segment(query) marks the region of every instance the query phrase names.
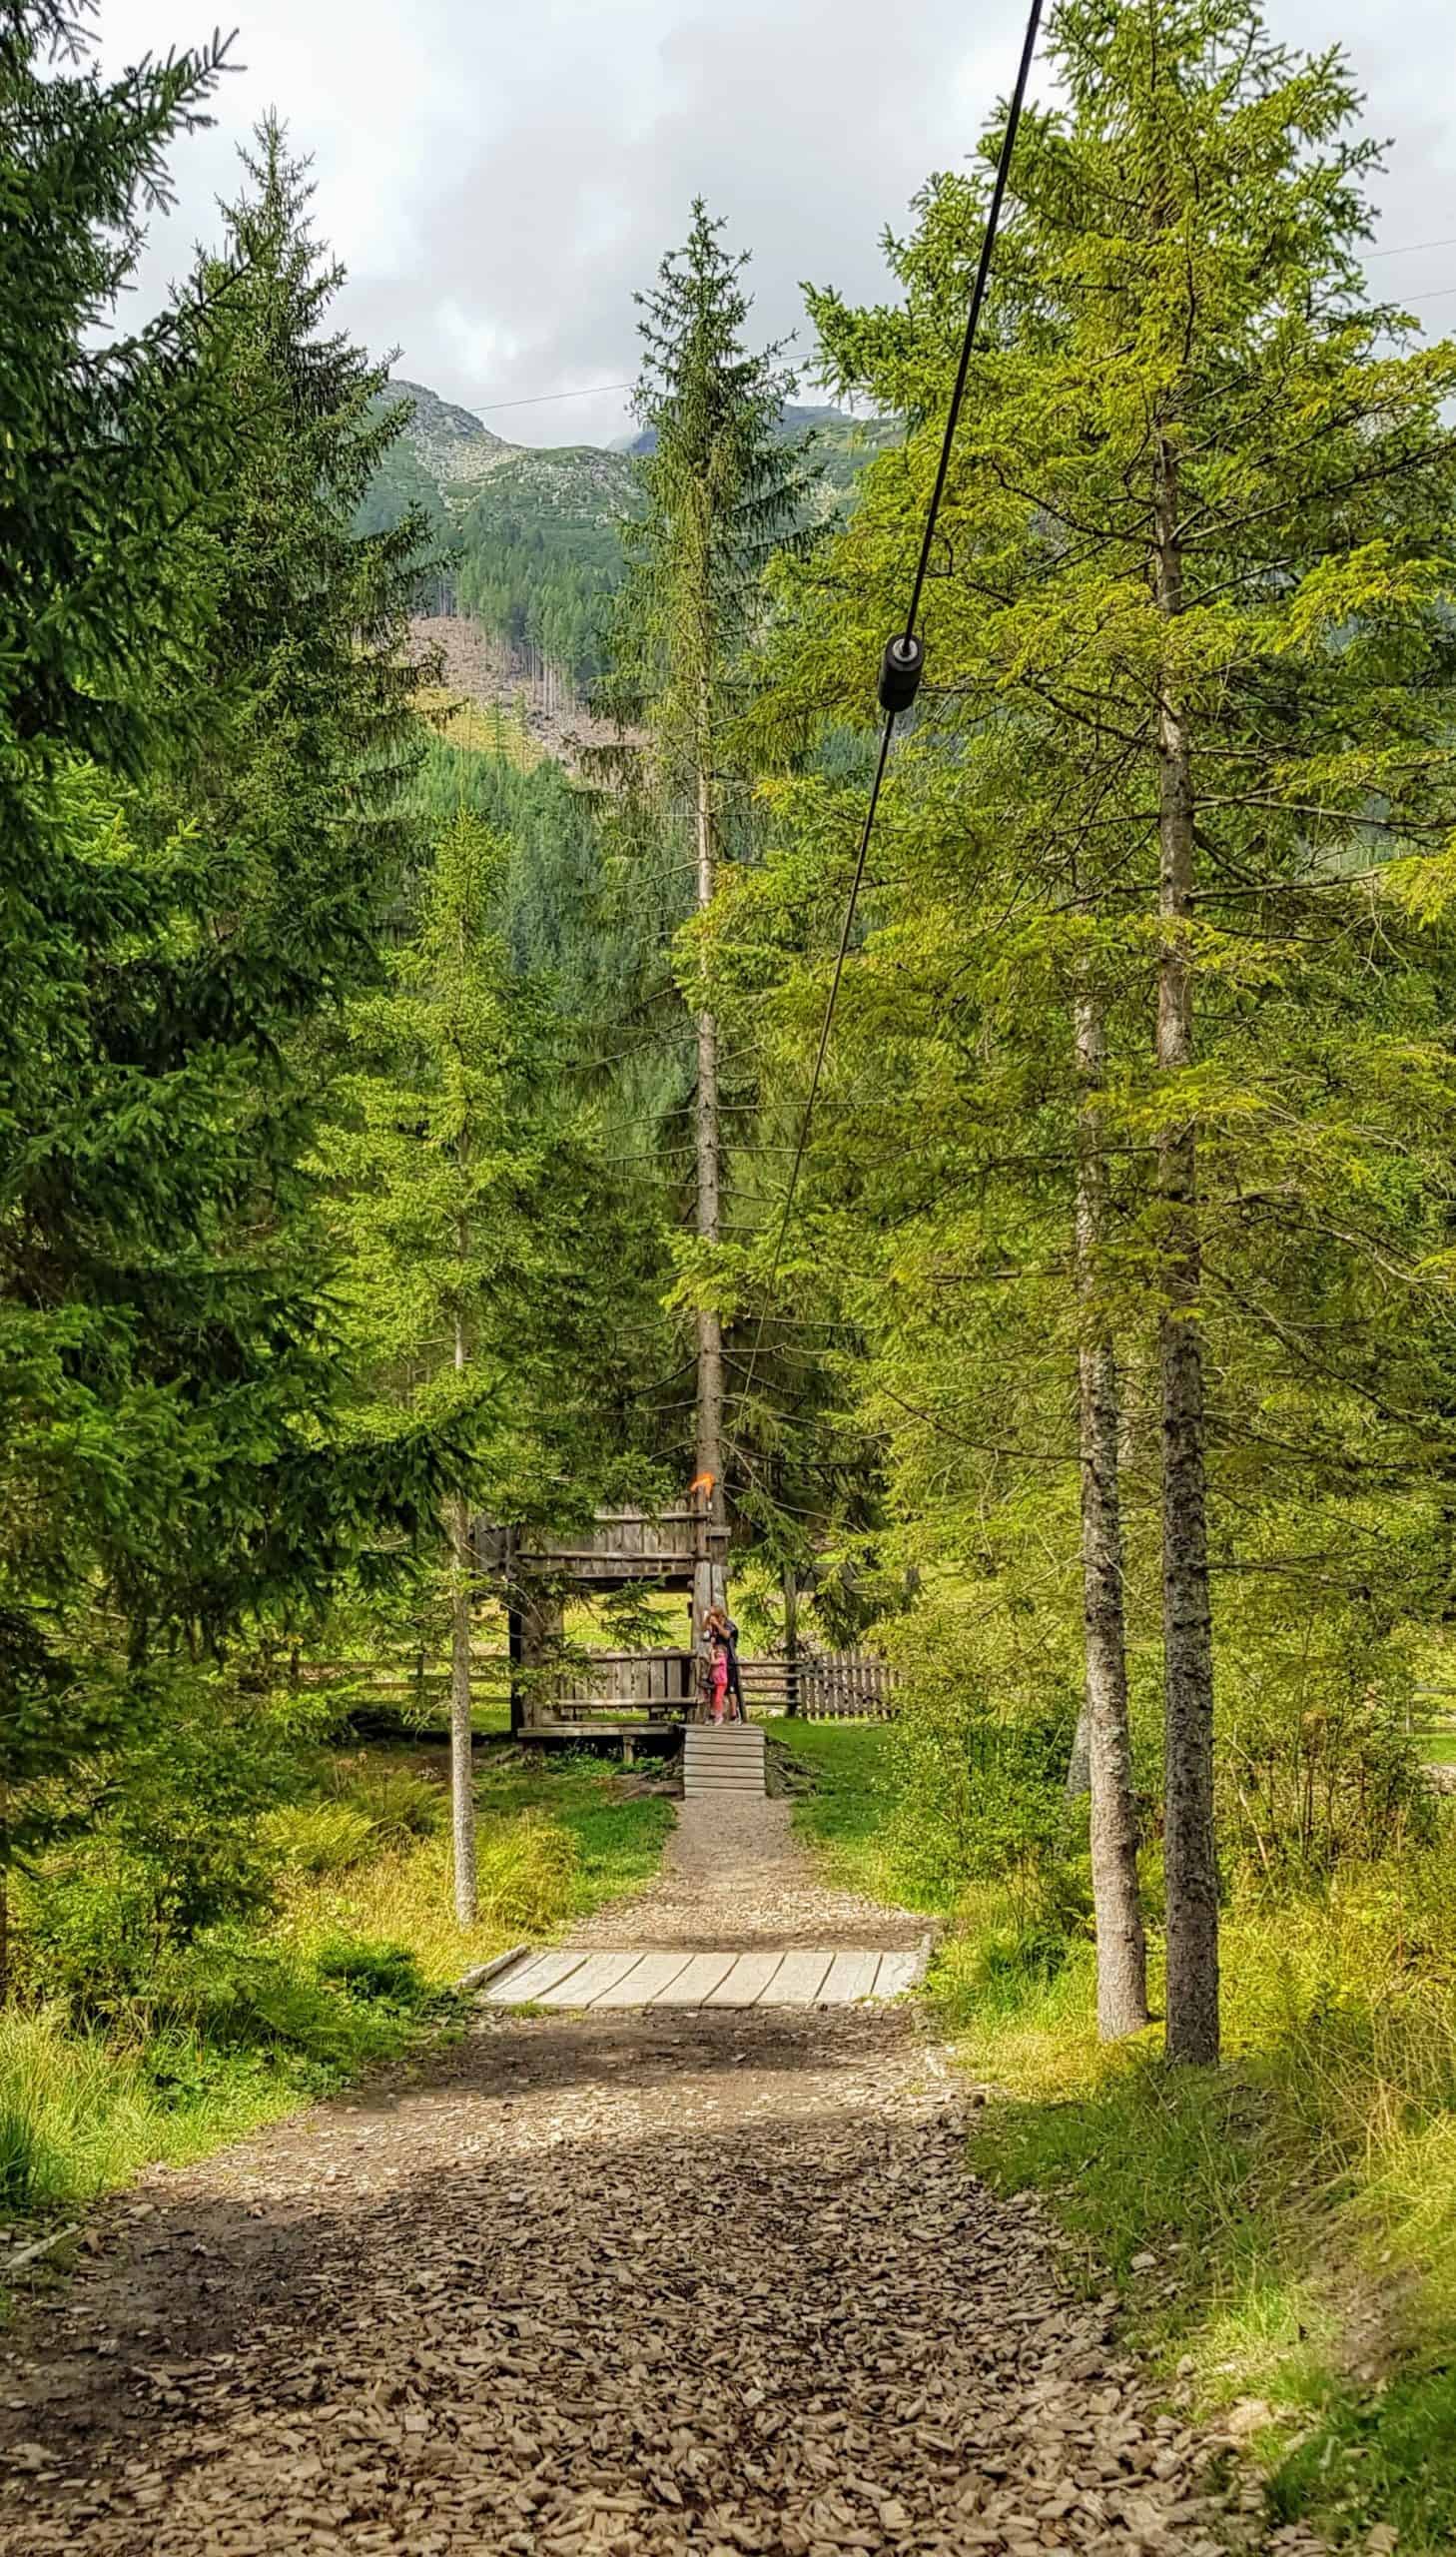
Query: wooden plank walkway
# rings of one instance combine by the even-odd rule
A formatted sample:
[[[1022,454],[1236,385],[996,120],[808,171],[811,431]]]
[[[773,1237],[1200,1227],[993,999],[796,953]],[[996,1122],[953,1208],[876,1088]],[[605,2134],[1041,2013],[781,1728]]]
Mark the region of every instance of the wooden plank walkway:
[[[484,2004],[506,2008],[529,2004],[571,2011],[659,2006],[712,2009],[837,2006],[896,1997],[916,1985],[925,1970],[926,1954],[902,1951],[811,1949],[727,1952],[621,1950],[589,1953],[563,1948],[551,1953],[522,1955],[490,1979],[480,1994]]]
[[[690,1956],[686,1951],[646,1951],[630,1971],[590,2002],[592,2009],[645,2006],[674,1983],[686,1969]],[[571,1999],[567,1982],[565,1992],[566,2002],[573,2005],[580,2003]]]
[[[640,1955],[623,1951],[597,1954],[578,1960],[564,1957],[553,1981],[526,1991],[523,1996],[551,2008],[585,2006],[617,1986],[641,1959]],[[511,2004],[518,2003],[521,1995],[513,1990]]]
[[[802,2007],[818,2004],[832,1965],[832,1950],[792,1951],[785,1954],[757,2004],[768,2007]]]
[[[717,1989],[731,1969],[737,1957],[731,1953],[699,1953],[690,1956],[685,1969],[665,1990],[656,1994],[649,2003],[655,2006],[700,2006]]]

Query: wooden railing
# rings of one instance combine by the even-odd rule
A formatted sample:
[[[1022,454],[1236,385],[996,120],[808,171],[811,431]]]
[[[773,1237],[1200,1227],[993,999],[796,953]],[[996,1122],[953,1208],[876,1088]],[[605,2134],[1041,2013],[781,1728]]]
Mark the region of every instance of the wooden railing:
[[[794,1659],[774,1655],[740,1662],[746,1699],[750,1711],[799,1716],[809,1720],[852,1719],[889,1720],[898,1712],[898,1672],[880,1656],[857,1652],[818,1654],[803,1652]]]
[[[686,1649],[664,1648],[647,1652],[593,1651],[585,1662],[573,1664],[550,1677],[538,1709],[527,1705],[527,1721],[622,1719],[632,1713],[649,1722],[682,1721],[690,1713],[696,1698],[695,1656]]]
[[[673,1648],[644,1652],[591,1652],[587,1661],[557,1672],[530,1719],[619,1720],[635,1714],[649,1721],[677,1721],[691,1715],[697,1700],[696,1663],[690,1650]],[[797,1713],[808,1720],[853,1719],[889,1720],[898,1712],[898,1675],[889,1663],[874,1654],[851,1652],[834,1654],[801,1654],[794,1660],[775,1655],[739,1659],[745,1699],[750,1714],[781,1716]]]
[[[525,1723],[613,1721],[679,1722],[691,1715],[697,1700],[696,1657],[686,1648],[664,1647],[646,1651],[594,1651],[582,1658],[532,1672],[525,1680]],[[791,1660],[779,1654],[739,1659],[746,1704],[751,1714],[778,1716],[798,1714],[807,1720],[892,1719],[898,1711],[899,1678],[892,1666],[877,1655],[857,1652],[802,1654]],[[293,1672],[300,1684],[334,1693],[342,1705],[441,1725],[448,1715],[449,1667],[442,1659],[399,1654],[381,1659],[302,1661]],[[490,1700],[503,1707],[511,1679],[507,1655],[495,1645],[472,1647],[472,1684],[478,1705]]]

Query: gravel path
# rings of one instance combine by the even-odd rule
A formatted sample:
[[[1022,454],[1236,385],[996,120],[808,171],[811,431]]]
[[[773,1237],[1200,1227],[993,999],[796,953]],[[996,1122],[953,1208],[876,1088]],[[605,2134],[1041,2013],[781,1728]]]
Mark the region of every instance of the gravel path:
[[[917,1945],[925,1933],[926,1919],[823,1885],[791,1829],[792,1807],[787,1799],[727,1799],[682,1801],[660,1878],[634,1899],[604,1908],[572,1933],[571,1944],[609,1948],[647,1946],[710,1951],[767,1947],[874,1945],[886,1950]]]
[[[25,2557],[837,2557],[840,2551],[1003,2557],[1094,2550],[1106,2557],[1216,2557],[1231,2524],[1250,2546],[1296,2545],[1203,2494],[1211,2448],[1161,2412],[1107,2336],[1106,2303],[1071,2302],[1034,2209],[995,2199],[965,2172],[956,2079],[903,2007],[826,2012],[480,2018],[456,2048],[185,2171],[155,2174],[113,2211],[90,2266],[10,2335],[0,2380],[0,2553]],[[757,1924],[798,1919],[803,1881],[749,1839],[733,1852]],[[685,1823],[663,1914],[689,1924],[695,1824]]]

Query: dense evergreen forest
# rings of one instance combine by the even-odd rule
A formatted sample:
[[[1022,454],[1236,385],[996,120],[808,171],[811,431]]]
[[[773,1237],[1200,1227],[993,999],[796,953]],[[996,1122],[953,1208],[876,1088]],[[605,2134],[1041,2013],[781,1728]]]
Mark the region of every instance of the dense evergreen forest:
[[[1280,48],[1251,0],[1057,1],[1053,103],[1025,119],[925,597],[926,685],[896,738],[854,930],[840,941],[877,741],[874,670],[906,607],[1003,124],[967,171],[928,178],[875,309],[816,285],[799,356],[756,342],[748,262],[700,204],[643,300],[634,451],[490,452],[450,479],[382,365],[343,334],[306,168],[269,120],[195,269],[143,327],[123,299],[178,142],[215,99],[225,54],[204,48],[111,80],[47,0],[1,4],[0,827],[6,878],[0,1339],[0,2205],[33,2209],[222,2132],[407,2039],[469,1955],[582,1907],[591,1770],[477,1795],[471,1744],[501,1719],[497,1593],[476,1572],[471,1521],[579,1529],[599,1505],[679,1500],[696,1472],[729,1528],[744,1642],[865,1643],[900,1670],[882,1851],[900,1897],[951,1920],[945,2011],[1049,2103],[987,2169],[1084,2188],[1090,2244],[1107,2250],[1131,2207],[1087,2161],[1126,2154],[1190,2194],[1222,2141],[1291,2215],[1312,2152],[1339,2262],[1401,2271],[1390,2353],[1420,2443],[1456,2434],[1456,1839],[1436,1778],[1456,1605],[1456,350],[1369,293],[1362,258],[1381,178],[1349,65]],[[410,618],[447,573],[456,611],[565,672],[613,733],[576,768],[445,735]],[[417,1662],[416,1701],[449,1662],[454,1826],[419,1771],[366,1762],[358,1665]],[[890,426],[842,431],[804,384]],[[621,1642],[661,1639],[639,1600],[610,1620]],[[1155,2245],[1204,2244],[1169,2197]],[[1412,2507],[1411,2545],[1437,2546],[1438,2500]],[[1305,2329],[1293,2277],[1269,2317]],[[1305,2500],[1346,2477],[1338,2446]]]

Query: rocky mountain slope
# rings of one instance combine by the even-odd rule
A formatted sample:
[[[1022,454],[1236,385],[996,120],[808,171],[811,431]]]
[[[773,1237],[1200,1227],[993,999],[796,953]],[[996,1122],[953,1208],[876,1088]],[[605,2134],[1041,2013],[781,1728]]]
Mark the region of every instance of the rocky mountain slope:
[[[413,413],[403,441],[412,459],[434,483],[443,506],[453,516],[463,516],[488,480],[511,492],[501,503],[532,504],[559,516],[578,510],[584,502],[592,513],[621,513],[630,503],[634,475],[627,453],[589,445],[543,447],[512,444],[487,428],[472,412],[444,401],[426,387],[395,377],[387,396],[393,403],[409,402]]]
[[[385,397],[412,405],[410,424],[377,475],[361,513],[362,530],[391,524],[412,504],[423,506],[436,530],[441,570],[426,601],[434,609],[465,614],[476,622],[513,675],[570,701],[598,671],[604,615],[622,572],[621,528],[640,502],[634,458],[651,447],[650,435],[638,435],[627,450],[584,444],[549,447],[516,445],[495,434],[472,413],[407,380],[396,378]],[[787,435],[812,429],[823,476],[818,502],[826,516],[850,503],[858,474],[873,454],[899,439],[893,421],[856,421],[833,409],[789,409],[783,415]]]

